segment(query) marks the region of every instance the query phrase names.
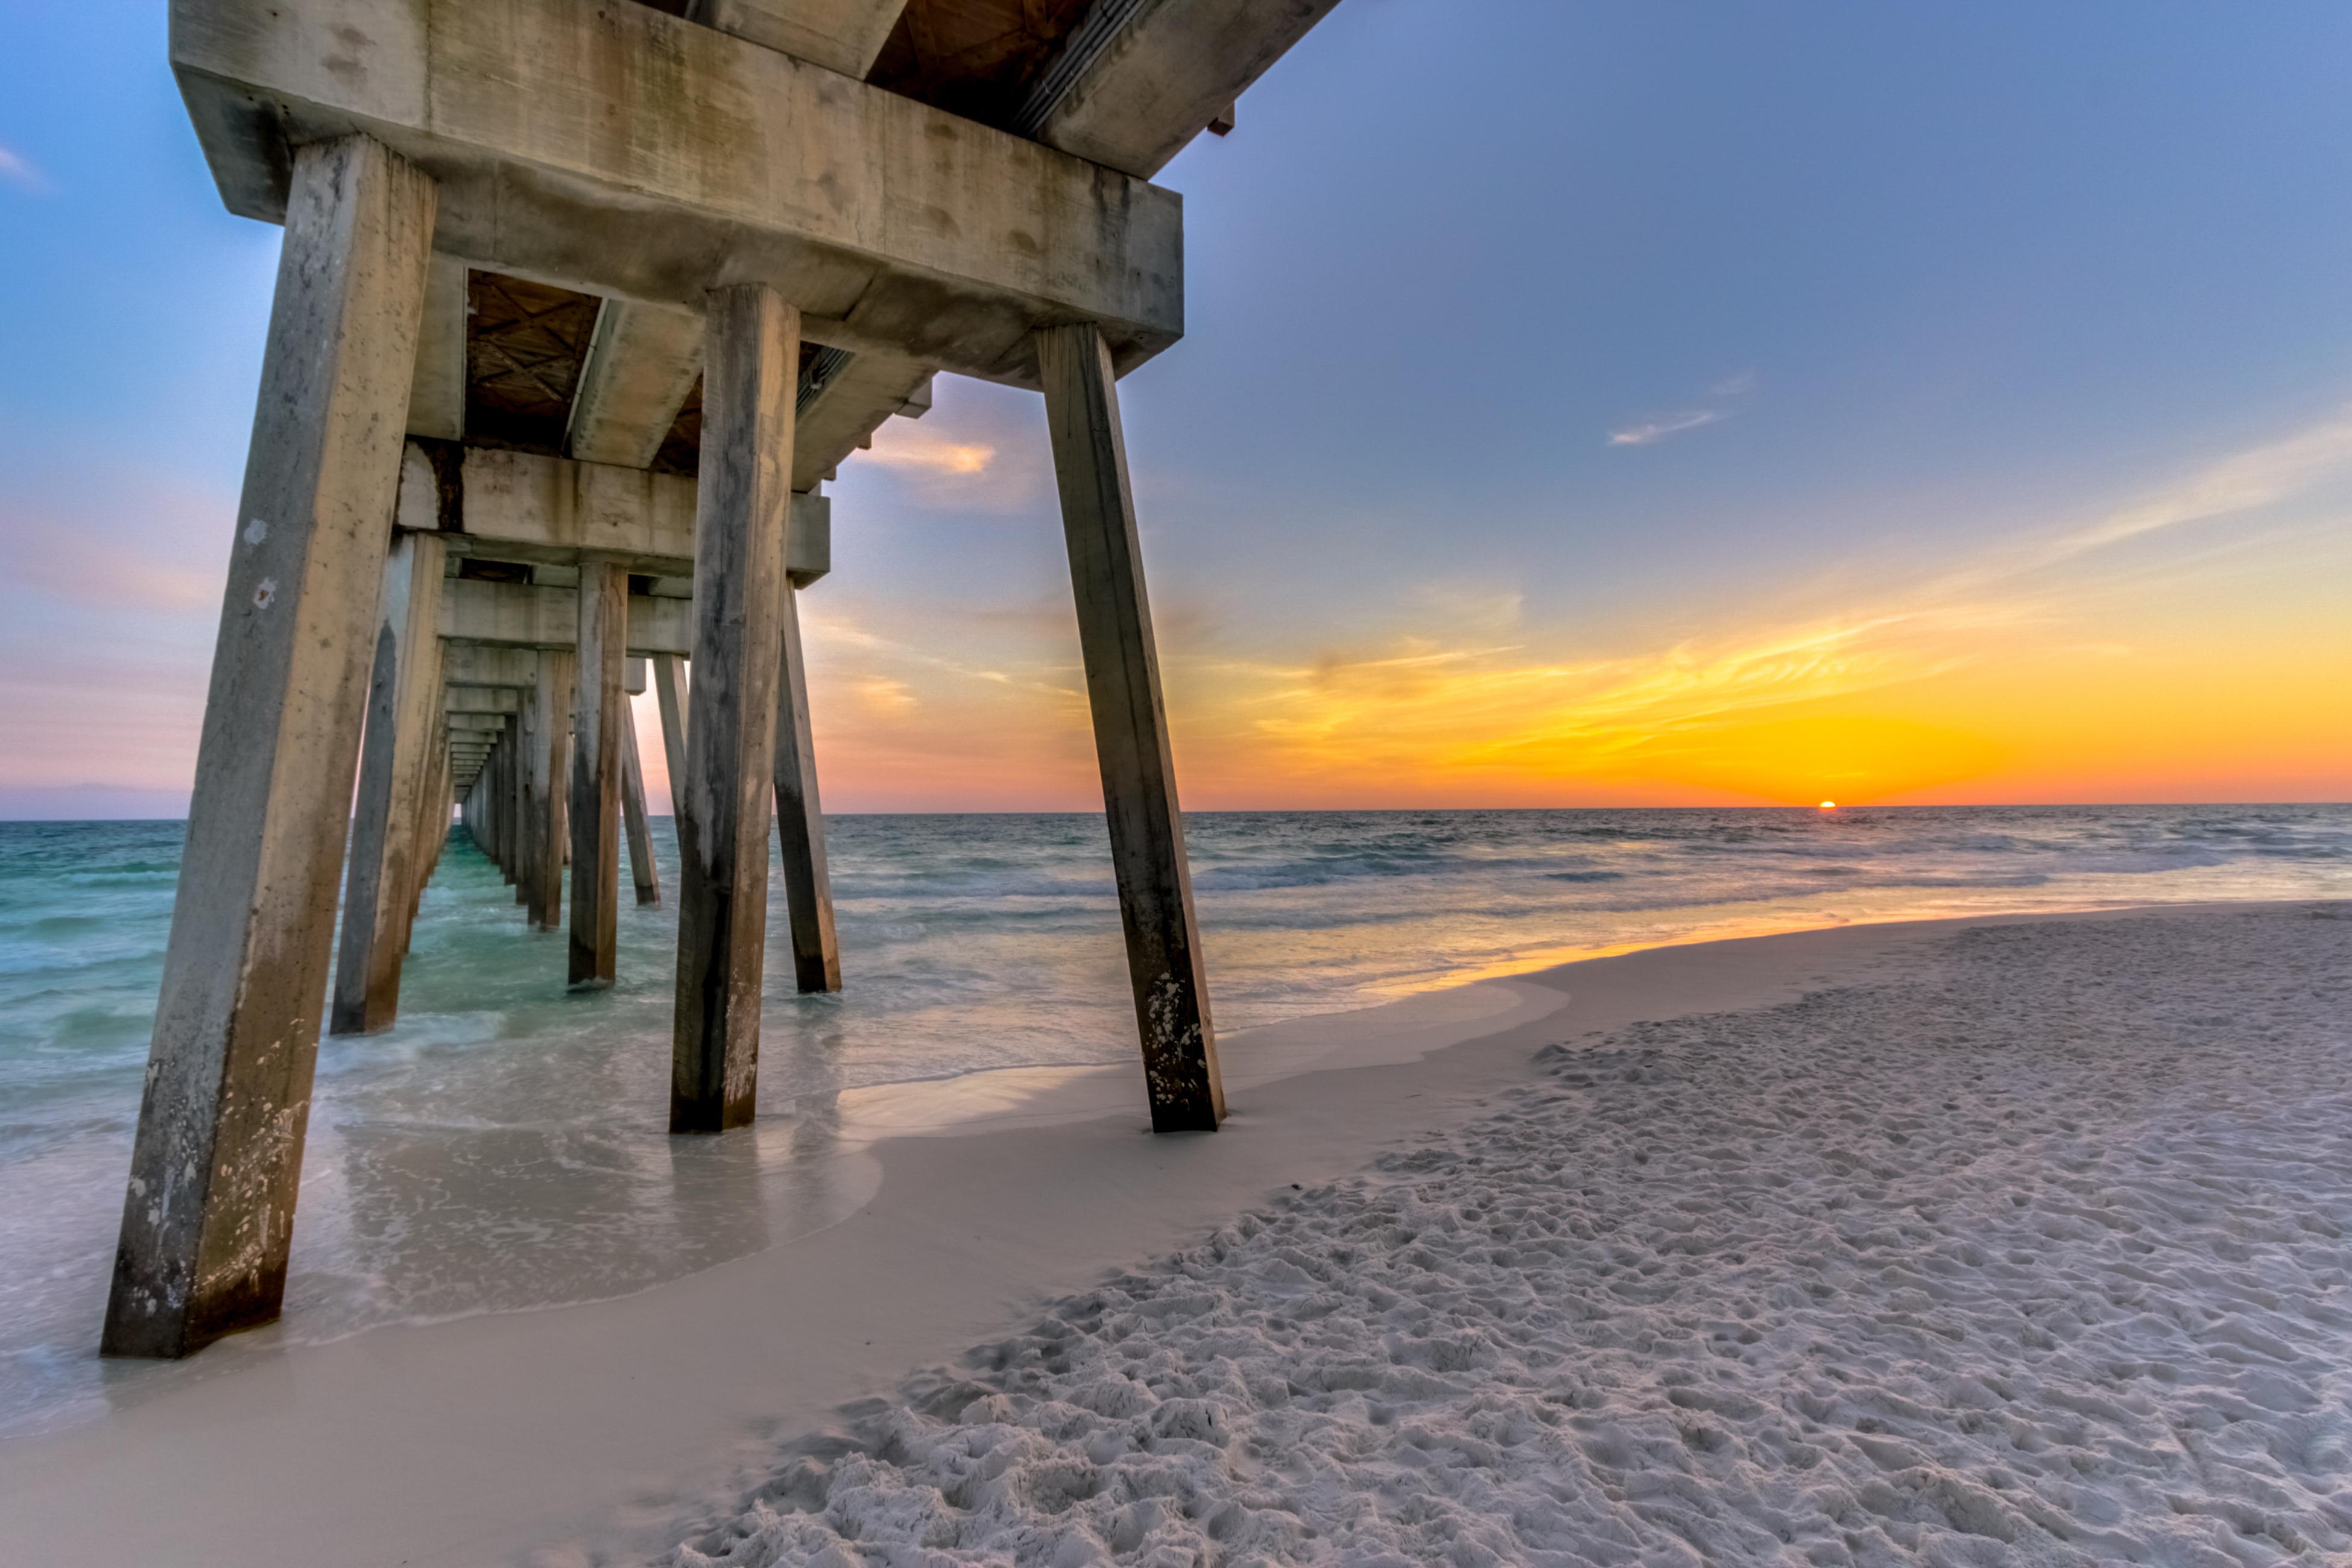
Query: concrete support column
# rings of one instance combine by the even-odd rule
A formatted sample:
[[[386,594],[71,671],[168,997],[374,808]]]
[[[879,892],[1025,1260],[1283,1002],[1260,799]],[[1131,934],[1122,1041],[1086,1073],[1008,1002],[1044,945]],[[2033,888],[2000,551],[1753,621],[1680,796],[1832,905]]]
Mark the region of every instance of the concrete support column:
[[[400,973],[414,902],[431,848],[423,839],[423,811],[445,735],[437,671],[439,595],[446,545],[437,534],[404,533],[394,542],[384,576],[352,828],[330,1027],[337,1035],[387,1029],[396,1018]]]
[[[502,868],[507,881],[516,889],[516,903],[525,903],[528,898],[527,873],[528,848],[530,841],[527,755],[534,728],[530,720],[535,702],[534,695],[527,691],[518,714],[509,722],[505,747],[501,838],[504,850]]]
[[[531,928],[552,931],[562,923],[563,912],[563,872],[569,847],[568,820],[572,716],[576,660],[573,650],[543,648],[538,654],[538,679],[532,694],[528,785],[530,816],[525,887],[527,917]]]
[[[633,704],[624,701],[622,708],[623,807],[635,899],[639,906],[659,906],[661,900],[658,868],[655,855],[646,802],[638,738],[635,726]]]
[[[1154,1131],[1214,1130],[1224,1108],[1112,365],[1097,329],[1084,323],[1040,330],[1035,340],[1065,526]]]
[[[612,985],[616,973],[618,868],[626,704],[625,672],[628,616],[627,574],[620,565],[591,560],[581,563],[576,649],[577,673],[570,807],[572,859],[569,984],[578,988]]]
[[[415,861],[401,944],[404,956],[411,947],[415,924],[423,897],[449,839],[453,795],[451,740],[443,713],[446,700],[436,668],[430,699],[433,724],[432,763],[418,808],[418,840],[423,850]],[[432,640],[433,657],[437,667],[439,646],[437,637]]]
[[[675,817],[682,821],[684,815],[684,795],[686,781],[684,706],[681,691],[678,661],[670,655],[654,655],[650,666],[661,719],[666,763]]]
[[[788,582],[782,596],[783,627],[778,684],[774,763],[775,807],[797,984],[802,993],[839,991],[842,984],[796,602],[797,592]]]
[[[179,1357],[229,1331],[275,1318],[282,1297],[349,816],[436,202],[431,179],[375,142],[358,137],[304,146],[294,153],[279,268],[220,626],[102,1345],[107,1354]]]
[[[681,856],[671,1131],[715,1131],[748,1123],[753,1116],[764,940],[774,732],[800,328],[799,313],[766,285],[719,289],[707,295],[703,433],[696,531],[694,670],[685,744],[685,795],[678,826]]]

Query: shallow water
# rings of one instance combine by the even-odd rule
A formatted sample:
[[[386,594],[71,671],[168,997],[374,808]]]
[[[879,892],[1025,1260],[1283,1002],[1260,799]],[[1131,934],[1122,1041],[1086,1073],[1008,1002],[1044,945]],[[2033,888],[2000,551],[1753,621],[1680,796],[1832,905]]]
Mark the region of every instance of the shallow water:
[[[563,936],[526,932],[511,891],[460,837],[427,892],[404,974],[401,1024],[380,1037],[327,1039],[321,1049],[282,1337],[326,1339],[375,1324],[614,1297],[743,1253],[836,1216],[859,1198],[855,1163],[839,1158],[833,1099],[841,1089],[1021,1066],[1131,1061],[1132,1028],[1103,820],[1087,816],[840,816],[828,823],[846,991],[830,998],[793,995],[789,964],[770,964],[758,1129],[727,1139],[671,1141],[665,1132],[673,910],[623,906],[621,984],[602,994],[567,994]],[[1217,1024],[1226,1032],[1610,949],[1852,921],[2176,900],[2352,896],[2352,806],[1215,814],[1187,820]],[[69,1421],[154,1380],[142,1369],[102,1370],[94,1354],[183,830],[177,823],[0,824],[0,1433]],[[656,819],[666,889],[676,885],[667,819]]]

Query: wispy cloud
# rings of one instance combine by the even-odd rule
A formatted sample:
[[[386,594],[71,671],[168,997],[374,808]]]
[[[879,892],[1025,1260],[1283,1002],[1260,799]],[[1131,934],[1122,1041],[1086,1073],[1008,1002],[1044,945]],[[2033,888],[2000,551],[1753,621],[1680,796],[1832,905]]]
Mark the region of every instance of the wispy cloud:
[[[45,175],[25,156],[4,145],[0,145],[0,181],[15,184],[28,190],[44,191],[50,187]]]
[[[975,441],[958,441],[904,420],[887,421],[875,431],[869,460],[885,467],[917,470],[935,475],[976,475],[985,473],[997,457],[995,446]]]
[[[1708,386],[1706,401],[1684,410],[1649,416],[1610,430],[1607,439],[1611,447],[1641,447],[1654,445],[1679,434],[1717,423],[1729,416],[1733,405],[1753,393],[1759,380],[1754,370],[1744,370],[1724,377]]]
[[[1611,446],[1645,446],[1654,444],[1675,435],[1717,422],[1725,416],[1721,412],[1710,409],[1696,409],[1659,416],[1613,429],[1609,433],[1608,441]]]
[[[919,705],[917,698],[905,681],[883,675],[867,675],[853,679],[852,686],[863,708],[869,712],[882,716],[896,717],[914,710]]]

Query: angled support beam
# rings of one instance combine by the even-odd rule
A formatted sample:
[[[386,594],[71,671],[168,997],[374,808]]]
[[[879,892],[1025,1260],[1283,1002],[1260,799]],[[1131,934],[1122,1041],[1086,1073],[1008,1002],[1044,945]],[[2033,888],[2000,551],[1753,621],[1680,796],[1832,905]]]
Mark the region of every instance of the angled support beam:
[[[436,208],[433,182],[377,142],[356,137],[304,146],[292,158],[284,239],[204,727],[102,1346],[111,1355],[181,1357],[225,1333],[275,1318],[282,1297],[383,572]]]
[[[443,581],[443,550],[438,536],[404,534],[395,539],[385,574],[352,828],[330,1027],[337,1035],[372,1033],[389,1027],[396,1019],[401,969],[414,896],[422,888],[422,859],[430,851],[423,835],[434,755],[444,728],[438,709],[438,595]]]
[[[775,807],[797,985],[802,993],[838,992],[842,983],[802,646],[794,590],[788,585],[782,596],[782,655],[778,680],[774,764]]]
[[[686,763],[684,719],[686,710],[681,686],[681,661],[670,655],[655,655],[652,659],[652,674],[662,726],[666,769],[672,798],[674,818],[681,823],[685,816]]]
[[[776,680],[784,591],[794,392],[800,342],[798,312],[770,288],[753,283],[716,289],[709,296],[702,453],[695,574],[695,669],[687,736],[686,806],[680,820],[679,924],[670,1126],[673,1132],[710,1132],[749,1123],[754,1110],[765,923]]]
[[[578,590],[577,669],[571,798],[571,913],[568,984],[574,987],[610,987],[616,975],[618,862],[625,731],[625,657],[622,646],[627,617],[627,574],[619,566],[604,563],[583,566]]]
[[[1112,366],[1098,333],[1083,324],[1045,330],[1037,335],[1051,437],[1154,1131],[1213,1131],[1224,1116],[1223,1099]]]
[[[661,900],[659,879],[646,805],[641,755],[632,705],[625,702],[621,706],[624,817],[626,831],[635,900],[640,907],[659,906]]]

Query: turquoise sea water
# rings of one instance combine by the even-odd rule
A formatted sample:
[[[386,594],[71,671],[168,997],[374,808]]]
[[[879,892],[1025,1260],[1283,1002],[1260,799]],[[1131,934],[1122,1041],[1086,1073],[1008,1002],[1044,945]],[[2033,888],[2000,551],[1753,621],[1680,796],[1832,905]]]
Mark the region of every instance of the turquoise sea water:
[[[425,899],[394,1030],[322,1043],[284,1326],[271,1334],[322,1339],[378,1324],[613,1297],[747,1251],[826,1212],[820,1153],[833,1097],[845,1089],[1024,1066],[1129,1061],[1133,1034],[1103,821],[1088,816],[840,816],[828,824],[846,990],[835,997],[793,995],[788,962],[770,963],[758,1130],[739,1138],[673,1141],[665,1135],[673,910],[623,907],[621,984],[606,994],[568,994],[562,935],[527,932],[510,890],[459,835]],[[1850,921],[2176,900],[2352,896],[2352,806],[1216,814],[1188,819],[1216,1024],[1226,1032],[1612,948]],[[94,1357],[182,837],[178,823],[0,824],[0,1435],[76,1419],[146,1375]],[[656,819],[666,889],[675,885],[667,819]]]

